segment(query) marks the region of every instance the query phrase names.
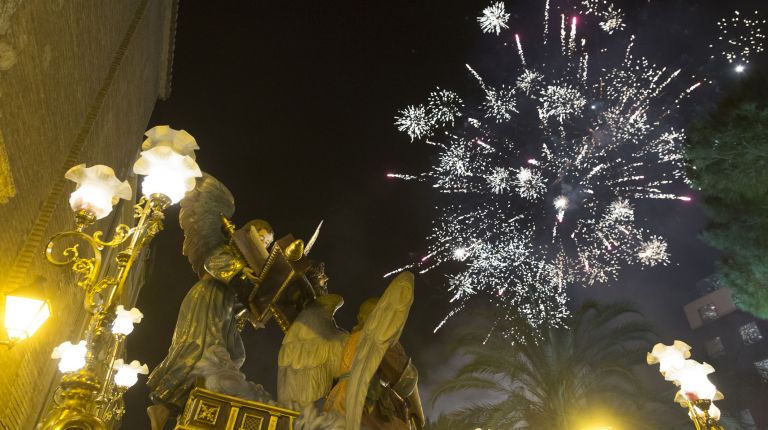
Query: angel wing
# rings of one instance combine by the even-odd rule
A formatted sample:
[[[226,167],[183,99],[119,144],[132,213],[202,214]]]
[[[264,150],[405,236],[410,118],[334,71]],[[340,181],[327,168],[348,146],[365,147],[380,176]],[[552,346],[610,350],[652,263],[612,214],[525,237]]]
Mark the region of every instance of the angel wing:
[[[320,297],[300,313],[288,330],[282,343],[278,358],[278,386],[277,391],[278,401],[283,404],[294,402],[304,406],[327,395],[331,390],[334,378],[339,376],[343,349],[349,334],[338,328],[333,320],[334,313],[343,303],[343,297],[333,294],[329,294]]]
[[[413,302],[414,276],[409,272],[402,272],[391,282],[365,322],[351,367],[346,400],[346,428],[350,430],[359,430],[366,397],[372,377],[378,369],[387,350],[399,340]]]
[[[216,248],[227,243],[229,239],[225,235],[222,229],[222,215],[229,219],[233,214],[235,209],[233,196],[226,186],[209,174],[203,173],[202,177],[197,179],[196,187],[192,191],[188,192],[180,204],[181,208],[179,216],[180,225],[184,232],[183,254],[187,256],[195,272],[202,278],[204,272],[204,263],[206,259]]]

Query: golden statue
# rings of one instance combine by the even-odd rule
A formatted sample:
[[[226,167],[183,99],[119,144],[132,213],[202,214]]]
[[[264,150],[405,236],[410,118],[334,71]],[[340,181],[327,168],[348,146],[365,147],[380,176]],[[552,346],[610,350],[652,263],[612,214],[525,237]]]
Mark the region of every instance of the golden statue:
[[[413,300],[414,275],[405,271],[393,280],[381,298],[370,299],[363,303],[358,314],[358,323],[350,335],[335,326],[333,315],[343,302],[340,296],[330,295],[319,297],[314,304],[304,309],[287,331],[279,354],[278,367],[278,399],[281,403],[295,405],[307,412],[307,405],[326,396],[323,408],[325,415],[336,418],[336,423],[330,423],[319,428],[408,430],[423,428],[425,421],[417,387],[418,373],[399,341]]]
[[[369,299],[360,308],[357,324],[351,334],[339,328],[334,321],[334,314],[343,303],[343,297],[328,293],[324,264],[308,260],[307,255],[318,236],[319,226],[307,245],[288,234],[273,243],[273,231],[267,222],[255,219],[238,230],[229,220],[234,211],[234,198],[224,185],[208,174],[203,174],[194,190],[181,202],[180,223],[185,235],[183,250],[200,279],[189,291],[182,304],[168,355],[149,377],[148,383],[154,405],[148,408],[153,430],[161,430],[171,413],[184,411],[176,428],[194,428],[203,421],[208,428],[224,429],[243,428],[247,420],[253,419],[248,428],[260,429],[293,428],[297,430],[404,430],[424,428],[424,417],[417,387],[418,373],[399,341],[413,301],[414,279],[411,273],[403,272],[392,281],[380,299]],[[244,320],[261,327],[273,318],[285,333],[278,359],[278,406],[261,386],[248,381],[240,370],[245,358],[245,349],[239,332]],[[322,412],[315,409],[314,402],[325,398]],[[229,410],[230,416],[219,418],[215,411]]]
[[[231,217],[234,211],[234,199],[228,189],[211,175],[204,174],[193,191],[181,202],[180,223],[185,235],[183,250],[200,279],[190,290],[183,300],[168,355],[150,374],[147,384],[152,389],[151,398],[154,404],[148,408],[153,430],[161,429],[171,413],[181,411],[196,380],[203,379],[206,387],[240,397],[260,400],[267,395],[261,387],[247,381],[239,370],[245,359],[245,351],[234,313],[241,284],[250,284],[246,262],[230,241],[230,227],[223,217]],[[244,227],[267,248],[272,241],[273,233],[269,223],[255,219]]]

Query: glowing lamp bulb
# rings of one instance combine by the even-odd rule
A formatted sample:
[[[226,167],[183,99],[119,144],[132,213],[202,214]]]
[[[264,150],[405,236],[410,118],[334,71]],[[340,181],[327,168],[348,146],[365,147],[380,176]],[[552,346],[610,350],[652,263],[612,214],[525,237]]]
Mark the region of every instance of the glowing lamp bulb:
[[[46,300],[25,294],[21,295],[18,290],[5,296],[5,314],[4,323],[8,337],[11,342],[19,341],[27,338],[33,335],[51,315],[50,304]]]
[[[158,126],[148,130],[145,134],[148,138],[143,142],[141,156],[134,165],[133,169],[136,174],[145,175],[142,185],[142,191],[145,196],[149,197],[154,194],[166,195],[173,203],[180,201],[186,193],[195,187],[195,178],[203,176],[195,160],[194,150],[199,149],[194,138],[185,131],[174,130],[167,126]]]
[[[742,73],[744,72],[746,67],[742,64],[737,64],[734,69],[736,73]]]
[[[86,168],[84,163],[70,168],[65,174],[65,178],[77,183],[77,188],[70,196],[69,202],[73,212],[83,211],[93,214],[96,219],[104,218],[112,211],[112,207],[121,199],[131,199],[132,191],[127,181],[120,182],[116,177],[114,171],[110,167],[102,165],[96,165]]]
[[[691,347],[684,342],[675,339],[672,345],[666,345],[659,343],[654,346],[651,352],[647,354],[647,363],[650,365],[659,363],[659,372],[666,377],[670,376],[678,369],[683,367],[687,358],[690,357],[690,351]],[[675,380],[668,378],[668,380]]]
[[[61,372],[66,373],[78,371],[85,366],[87,353],[86,341],[82,340],[77,344],[73,344],[68,341],[61,344],[53,350],[51,357],[55,359],[59,359],[58,367]]]
[[[696,400],[714,400],[717,393],[717,389],[709,380],[707,375],[715,371],[713,367],[705,363],[700,363],[693,360],[685,360],[683,366],[675,370],[672,375],[677,383],[679,383],[681,392],[685,398],[691,401]]]
[[[112,331],[114,334],[126,336],[132,332],[134,328],[134,324],[140,323],[144,315],[136,308],[133,308],[126,311],[123,305],[119,305],[116,310],[116,315],[112,327]]]
[[[129,364],[124,363],[123,359],[119,359],[114,362],[114,367],[117,371],[114,377],[114,381],[117,386],[127,389],[133,386],[138,380],[138,374],[148,374],[148,368],[146,364],[142,364],[136,360],[134,360]]]
[[[173,151],[170,147],[159,146],[142,152],[141,156],[134,166],[134,172],[145,176],[142,185],[142,193],[148,197],[154,194],[161,194],[167,196],[175,204],[182,199],[186,193],[195,187],[195,178],[203,175],[194,159],[188,156],[183,156]]]

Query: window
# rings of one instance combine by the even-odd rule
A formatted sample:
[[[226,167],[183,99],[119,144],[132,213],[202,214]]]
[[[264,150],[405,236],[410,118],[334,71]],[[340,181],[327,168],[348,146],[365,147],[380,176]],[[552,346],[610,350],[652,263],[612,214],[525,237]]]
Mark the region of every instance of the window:
[[[768,382],[768,359],[765,359],[754,363],[756,369],[760,375],[763,379],[763,380]]]
[[[763,338],[757,325],[754,321],[750,323],[742,326],[739,329],[744,345],[751,345],[756,343],[762,340]]]
[[[706,349],[707,353],[710,357],[715,358],[721,357],[725,355],[725,350],[724,346],[720,337],[716,337],[711,339],[706,342]]]
[[[712,302],[699,308],[699,313],[701,318],[703,322],[707,322],[716,320],[718,318],[718,314],[716,306]]]

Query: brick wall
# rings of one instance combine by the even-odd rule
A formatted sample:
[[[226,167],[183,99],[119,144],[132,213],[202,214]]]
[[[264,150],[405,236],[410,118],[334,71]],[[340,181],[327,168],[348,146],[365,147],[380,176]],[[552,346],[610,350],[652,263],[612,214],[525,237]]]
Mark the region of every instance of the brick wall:
[[[110,164],[121,178],[126,177],[135,158],[157,97],[168,96],[176,0],[8,0],[0,3],[0,201],[7,199],[0,207],[0,293],[42,275],[48,280],[46,293],[53,306],[53,316],[35,336],[9,350],[0,348],[0,429],[33,429],[59,376],[50,353],[54,346],[66,340],[79,341],[85,316],[82,307],[82,291],[77,291],[68,270],[47,265],[42,256],[42,248],[53,233],[72,228],[72,218],[67,199],[74,186],[63,179],[63,173],[74,164]],[[113,221],[105,218],[98,225],[105,229]],[[127,291],[128,296],[135,297],[135,291]]]

